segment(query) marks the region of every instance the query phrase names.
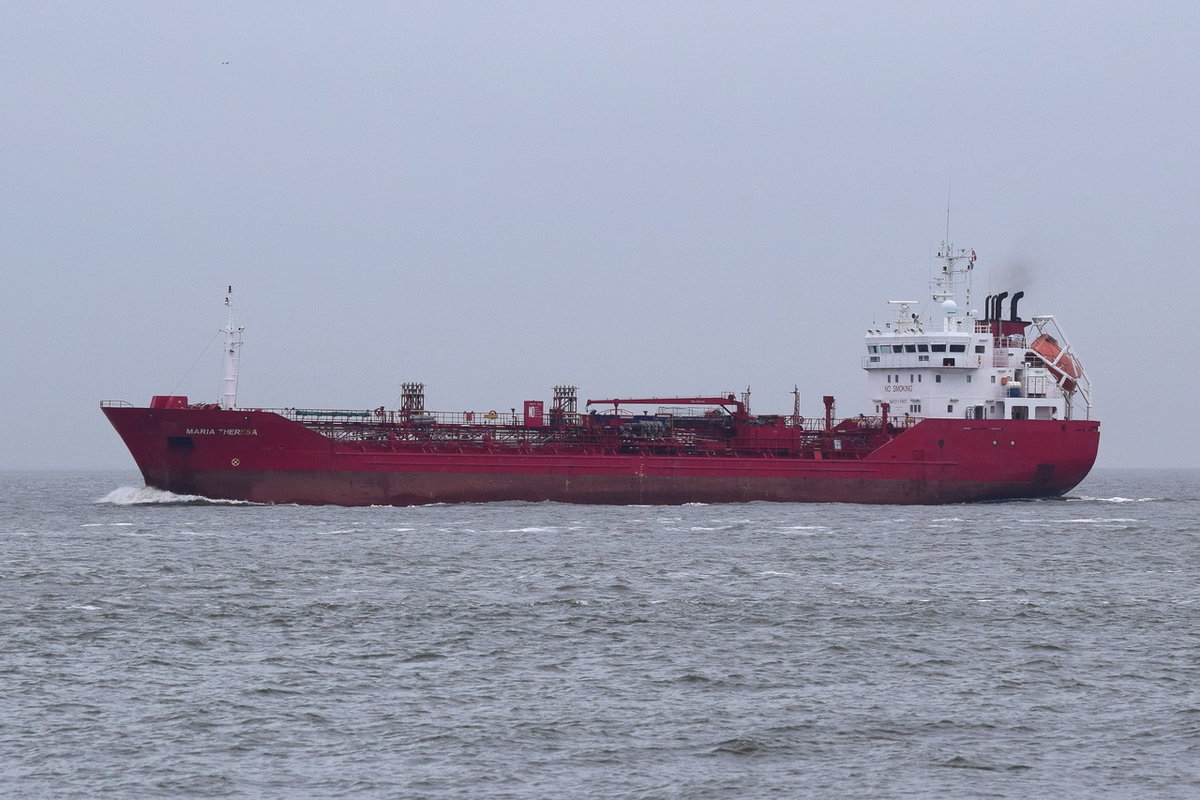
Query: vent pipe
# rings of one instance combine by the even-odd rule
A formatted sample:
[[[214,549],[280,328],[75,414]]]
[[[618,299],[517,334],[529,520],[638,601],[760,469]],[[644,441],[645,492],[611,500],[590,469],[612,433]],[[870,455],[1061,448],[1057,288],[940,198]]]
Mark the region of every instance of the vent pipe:
[[[1007,292],[1002,292],[997,295],[995,300],[996,306],[995,321],[1001,321],[1003,317],[1003,301],[1010,294]]]
[[[1018,303],[1025,293],[1022,291],[1017,291],[1012,297],[1010,308],[1010,322],[1021,322],[1018,313]]]

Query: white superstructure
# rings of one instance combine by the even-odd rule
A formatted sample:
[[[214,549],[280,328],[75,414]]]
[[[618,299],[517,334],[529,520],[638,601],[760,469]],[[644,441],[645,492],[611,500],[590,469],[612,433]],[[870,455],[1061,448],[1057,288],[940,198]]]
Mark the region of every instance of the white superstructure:
[[[945,242],[937,256],[944,262],[933,284],[934,315],[921,315],[918,301],[894,299],[895,319],[868,331],[863,366],[867,373],[869,395],[879,413],[886,402],[891,418],[1042,419],[1089,418],[1091,404],[1089,379],[1052,316],[1036,316],[1028,321],[1019,318],[1017,305],[1024,293],[1018,291],[1010,300],[1008,318],[1004,318],[1006,292],[987,298],[985,314],[970,309],[970,279],[976,258],[974,251],[956,250]]]

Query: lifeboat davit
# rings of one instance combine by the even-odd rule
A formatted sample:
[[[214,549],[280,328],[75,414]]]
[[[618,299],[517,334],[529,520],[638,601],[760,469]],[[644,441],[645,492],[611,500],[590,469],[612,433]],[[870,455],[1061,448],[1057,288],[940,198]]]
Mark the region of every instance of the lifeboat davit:
[[[1065,354],[1055,338],[1047,334],[1042,334],[1031,343],[1030,348],[1041,357],[1065,391],[1074,391],[1077,386],[1077,379],[1081,377],[1082,370],[1078,363],[1069,355]]]

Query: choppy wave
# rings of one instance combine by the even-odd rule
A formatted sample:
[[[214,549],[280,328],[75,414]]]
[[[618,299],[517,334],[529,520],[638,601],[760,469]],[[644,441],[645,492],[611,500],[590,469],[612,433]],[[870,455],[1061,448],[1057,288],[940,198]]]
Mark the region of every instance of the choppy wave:
[[[795,775],[837,797],[1039,797],[1054,783],[1061,797],[1200,797],[1200,775],[1179,756],[1195,743],[1200,702],[1185,698],[1193,641],[1200,544],[1200,481],[1114,472],[1081,489],[1088,502],[895,507],[783,504],[645,508],[527,504],[360,508],[232,504],[154,490],[129,471],[91,475],[9,474],[20,501],[0,502],[5,594],[0,620],[11,646],[0,703],[5,796],[381,796],[507,800],[517,797],[694,797],[709,800],[803,795]],[[1103,725],[1096,724],[1094,703],[1071,702],[1082,694],[1105,698]]]
[[[97,500],[97,504],[124,506],[143,505],[257,505],[249,501],[215,499],[197,495],[179,494],[146,486],[138,487],[125,486],[113,490],[104,497]]]
[[[1154,497],[1130,498],[1121,496],[1105,497],[1079,496],[1066,498],[1068,502],[1095,502],[1118,503],[1130,503],[1163,502],[1168,498]]]

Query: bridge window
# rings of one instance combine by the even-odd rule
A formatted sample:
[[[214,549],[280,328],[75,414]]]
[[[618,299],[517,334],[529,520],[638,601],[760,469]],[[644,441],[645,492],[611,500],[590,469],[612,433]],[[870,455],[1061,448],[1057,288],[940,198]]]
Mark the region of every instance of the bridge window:
[[[918,344],[917,346],[918,352],[929,352],[929,346],[926,344]]]
[[[932,352],[946,352],[946,348],[947,348],[946,344],[932,344],[931,347]]]
[[[981,354],[985,352],[985,346],[981,345],[976,345],[975,347],[975,351],[977,354]]]
[[[878,352],[878,347],[875,345],[869,345],[868,348],[869,353],[873,354]]]
[[[906,344],[905,347],[905,352],[910,353],[916,352],[916,347],[912,344]]]
[[[961,353],[965,352],[966,348],[965,344],[952,344],[948,347],[950,352],[956,352]]]

